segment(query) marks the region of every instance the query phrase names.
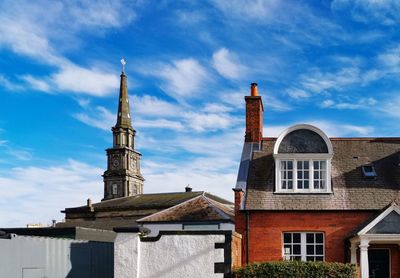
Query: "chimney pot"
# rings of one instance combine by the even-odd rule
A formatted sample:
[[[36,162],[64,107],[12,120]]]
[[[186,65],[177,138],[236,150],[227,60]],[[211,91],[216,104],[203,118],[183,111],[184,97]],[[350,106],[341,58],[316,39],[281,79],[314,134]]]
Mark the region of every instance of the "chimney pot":
[[[257,89],[258,84],[256,83],[251,83],[251,96],[259,96],[258,91],[258,87]]]
[[[89,197],[87,200],[87,205],[88,207],[92,207],[92,201]]]

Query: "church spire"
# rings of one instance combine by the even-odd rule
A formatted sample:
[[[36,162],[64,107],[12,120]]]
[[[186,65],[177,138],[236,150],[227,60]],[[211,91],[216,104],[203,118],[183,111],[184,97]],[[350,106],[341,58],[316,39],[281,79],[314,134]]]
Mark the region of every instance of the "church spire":
[[[131,120],[129,102],[128,92],[127,81],[127,77],[125,74],[125,70],[124,66],[126,63],[124,59],[121,59],[122,67],[122,71],[120,77],[120,84],[119,101],[117,118],[117,122],[115,126],[116,128],[120,127],[125,128],[131,128]]]
[[[117,121],[116,125],[112,127],[113,137],[113,147],[106,150],[108,159],[107,164],[107,169],[104,173],[103,177],[104,181],[104,200],[132,196],[139,194],[143,194],[143,185],[144,179],[141,174],[140,167],[141,154],[135,150],[134,139],[135,135],[135,131],[132,127],[131,121],[127,83],[127,77],[124,70],[125,60],[121,59],[122,69],[120,85],[119,99]]]

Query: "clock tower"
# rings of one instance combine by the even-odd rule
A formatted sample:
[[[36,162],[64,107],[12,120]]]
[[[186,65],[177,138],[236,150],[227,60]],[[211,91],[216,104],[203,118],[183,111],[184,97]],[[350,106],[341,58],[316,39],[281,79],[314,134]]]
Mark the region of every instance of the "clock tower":
[[[119,102],[116,126],[112,127],[113,137],[113,147],[106,150],[107,154],[107,169],[104,173],[103,177],[104,183],[104,196],[103,200],[106,200],[123,197],[132,196],[139,194],[143,194],[143,187],[144,179],[140,172],[140,162],[141,154],[134,149],[134,137],[136,132],[131,125],[131,117],[129,103],[127,84],[127,77],[125,74],[123,66],[120,83]],[[121,60],[122,64],[124,65],[125,61]]]

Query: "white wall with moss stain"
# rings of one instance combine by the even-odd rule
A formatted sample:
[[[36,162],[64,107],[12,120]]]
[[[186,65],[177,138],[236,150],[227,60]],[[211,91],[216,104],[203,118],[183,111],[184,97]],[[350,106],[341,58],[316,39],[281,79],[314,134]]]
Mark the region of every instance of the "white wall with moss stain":
[[[180,235],[163,235],[156,241],[139,241],[137,234],[119,233],[115,242],[115,268],[115,278],[160,278],[158,277],[173,278],[187,277],[194,278],[223,278],[223,273],[214,273],[214,263],[224,261],[224,249],[215,249],[215,243],[223,243],[225,240],[225,235],[196,235],[192,234]]]

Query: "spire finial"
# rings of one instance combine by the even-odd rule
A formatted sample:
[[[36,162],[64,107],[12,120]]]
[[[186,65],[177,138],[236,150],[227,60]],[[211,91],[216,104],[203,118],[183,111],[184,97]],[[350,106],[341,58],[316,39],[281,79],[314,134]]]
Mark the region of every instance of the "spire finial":
[[[125,73],[125,69],[126,61],[123,57],[120,61],[122,65],[122,73]]]

